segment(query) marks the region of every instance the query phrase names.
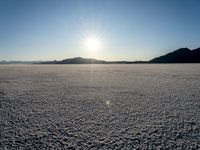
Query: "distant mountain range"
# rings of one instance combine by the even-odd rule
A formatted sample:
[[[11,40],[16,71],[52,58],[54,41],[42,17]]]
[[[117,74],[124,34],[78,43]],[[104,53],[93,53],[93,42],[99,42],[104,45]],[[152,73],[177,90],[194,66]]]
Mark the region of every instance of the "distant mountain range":
[[[41,61],[0,61],[0,64],[37,64],[43,62]]]
[[[91,58],[86,58],[78,57],[74,57],[76,58],[65,59],[60,61],[56,61],[55,59],[55,61],[51,61],[41,62],[41,64],[102,64],[106,63],[106,61],[93,59]]]
[[[76,58],[67,59],[59,61],[54,61],[40,62],[43,64],[127,64],[144,63],[200,63],[200,48],[199,48],[192,50],[191,50],[187,48],[181,48],[179,49],[174,51],[167,54],[153,59],[149,61],[109,61],[99,60],[88,58],[74,57]]]
[[[200,63],[200,48],[199,48],[192,50],[191,50],[187,48],[181,48],[179,49],[174,51],[167,54],[153,59],[149,61],[110,61],[98,60],[90,58],[74,57],[76,58],[65,59],[60,61],[54,60],[56,61],[0,61],[0,64],[133,64],[152,63]]]
[[[59,61],[51,61],[41,62],[41,64],[123,64],[138,63],[147,63],[149,62],[141,61],[133,61],[135,62],[127,61],[110,61],[98,60],[90,58],[75,57],[75,58],[66,59]]]

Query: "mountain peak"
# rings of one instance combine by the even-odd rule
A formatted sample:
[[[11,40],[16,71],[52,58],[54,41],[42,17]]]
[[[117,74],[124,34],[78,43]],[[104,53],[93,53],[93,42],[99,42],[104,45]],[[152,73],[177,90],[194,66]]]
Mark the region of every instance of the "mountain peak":
[[[180,48],[174,51],[175,52],[187,52],[192,51],[188,48]]]

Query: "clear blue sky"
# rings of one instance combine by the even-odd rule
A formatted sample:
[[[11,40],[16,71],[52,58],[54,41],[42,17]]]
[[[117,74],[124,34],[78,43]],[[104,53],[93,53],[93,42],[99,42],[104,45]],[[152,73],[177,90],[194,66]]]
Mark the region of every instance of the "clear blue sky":
[[[77,56],[86,57],[93,57],[98,59],[113,60],[148,60],[152,58],[181,47],[195,48],[200,47],[200,0],[0,0],[0,60],[49,60],[69,58]],[[101,47],[96,53],[87,50],[83,43],[84,39],[92,34],[97,35],[102,43]]]

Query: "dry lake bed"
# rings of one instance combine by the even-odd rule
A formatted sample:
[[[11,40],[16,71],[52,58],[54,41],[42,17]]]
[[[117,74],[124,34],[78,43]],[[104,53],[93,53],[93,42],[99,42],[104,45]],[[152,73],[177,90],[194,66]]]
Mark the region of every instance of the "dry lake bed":
[[[200,64],[145,64],[119,65],[114,65],[0,65],[0,149],[79,149],[90,149],[94,150],[99,149],[103,150],[116,149],[122,150],[141,149],[200,149]]]

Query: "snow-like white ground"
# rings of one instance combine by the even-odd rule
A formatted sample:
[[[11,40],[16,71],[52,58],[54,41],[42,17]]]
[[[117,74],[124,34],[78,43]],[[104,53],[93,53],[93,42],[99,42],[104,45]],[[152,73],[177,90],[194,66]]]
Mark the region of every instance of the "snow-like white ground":
[[[36,65],[0,65],[0,149],[106,149],[122,149],[126,150],[133,149],[200,149],[200,64],[165,64],[161,65],[155,64],[149,65],[136,64],[134,65]]]

